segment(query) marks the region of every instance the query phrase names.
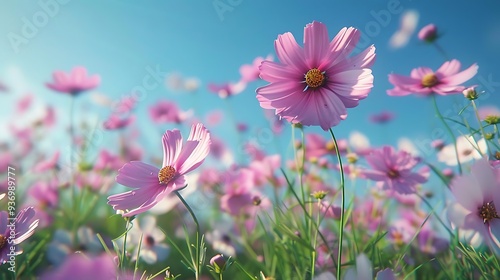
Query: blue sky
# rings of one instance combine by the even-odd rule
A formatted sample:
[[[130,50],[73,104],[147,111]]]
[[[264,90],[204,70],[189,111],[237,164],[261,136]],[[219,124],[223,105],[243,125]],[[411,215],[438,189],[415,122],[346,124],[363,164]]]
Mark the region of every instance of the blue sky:
[[[236,81],[239,77],[238,70],[241,64],[250,63],[257,56],[274,55],[274,41],[279,33],[292,32],[301,43],[305,24],[317,20],[327,24],[331,39],[343,26],[353,26],[361,30],[368,39],[366,43],[374,44],[377,49],[377,60],[373,68],[375,85],[369,97],[356,108],[350,109],[348,119],[333,129],[339,138],[347,137],[351,131],[360,130],[369,137],[373,145],[395,144],[398,138],[403,137],[424,141],[440,123],[435,118],[430,100],[411,96],[397,98],[387,96],[386,90],[392,88],[387,79],[389,73],[408,74],[413,67],[426,66],[436,69],[445,59],[434,48],[418,41],[415,33],[406,47],[394,51],[388,45],[389,37],[398,29],[401,11],[416,10],[420,16],[417,30],[429,23],[435,23],[443,35],[439,42],[451,58],[459,59],[466,68],[477,61],[480,73],[467,84],[483,84],[483,80],[500,81],[500,4],[496,1],[437,1],[432,3],[420,1],[278,1],[251,0],[189,1],[87,1],[69,0],[19,1],[3,1],[0,13],[0,80],[14,89],[11,95],[2,95],[0,118],[4,124],[13,119],[14,112],[10,104],[20,96],[31,91],[40,101],[54,105],[65,117],[69,102],[67,97],[50,91],[43,86],[45,82],[50,81],[52,71],[59,69],[67,71],[77,65],[83,65],[92,73],[100,74],[103,82],[97,91],[113,99],[129,94],[131,89],[140,84],[148,68],[157,68],[166,73],[177,72],[189,77],[196,77],[202,82],[197,97],[197,116],[203,116],[213,108],[227,109],[228,104],[206,90],[206,83],[213,82]],[[137,109],[143,142],[159,147],[159,131],[172,126],[158,127],[148,121],[147,108],[158,100],[167,99],[177,101],[182,109],[190,109],[195,97],[171,92],[161,82],[139,104]],[[256,138],[255,129],[268,126],[255,96],[255,89],[266,83],[256,82],[249,85],[245,91],[228,101],[237,120],[249,123],[253,128],[248,136]],[[106,109],[93,104],[89,96],[81,96],[77,113],[79,118],[107,118]],[[383,110],[393,111],[398,118],[383,128],[369,124],[368,116]],[[500,84],[491,83],[480,89],[490,91],[489,97],[478,101],[480,105],[492,104],[500,107]],[[37,28],[24,42],[14,46],[11,41],[13,34],[22,36],[27,20]],[[224,125],[213,132],[235,145],[234,132]],[[464,103],[463,96],[438,98],[443,111],[454,103]],[[390,13],[390,19],[377,21],[377,15]],[[117,134],[109,133],[104,140],[111,142]],[[219,13],[216,6],[228,9]],[[322,132],[316,128],[311,128],[306,131]]]

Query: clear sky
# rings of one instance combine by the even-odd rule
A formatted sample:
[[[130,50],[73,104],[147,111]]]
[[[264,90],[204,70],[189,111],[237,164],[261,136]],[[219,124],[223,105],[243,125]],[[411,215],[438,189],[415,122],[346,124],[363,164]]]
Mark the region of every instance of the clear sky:
[[[333,129],[340,138],[347,137],[351,131],[360,130],[369,137],[373,145],[395,144],[400,137],[408,137],[419,142],[428,139],[434,128],[442,126],[434,116],[430,100],[413,96],[401,97],[388,97],[385,90],[392,88],[387,79],[389,73],[408,74],[413,67],[426,66],[436,69],[445,61],[443,57],[434,47],[420,43],[414,34],[406,47],[395,50],[388,46],[389,37],[398,29],[402,11],[415,10],[420,14],[417,30],[429,23],[435,23],[443,35],[439,42],[449,57],[459,59],[465,68],[476,62],[479,66],[479,74],[467,84],[484,84],[488,79],[495,82],[479,89],[491,92],[488,98],[479,100],[480,105],[492,104],[500,107],[500,5],[499,1],[359,1],[288,1],[242,0],[194,1],[179,0],[161,1],[111,1],[52,0],[28,1],[9,0],[2,1],[0,13],[0,81],[12,89],[11,94],[0,95],[0,115],[3,124],[14,121],[12,102],[27,92],[34,94],[39,101],[54,105],[60,116],[67,116],[69,98],[44,87],[54,70],[69,70],[77,65],[85,66],[89,72],[101,75],[102,85],[96,90],[114,100],[128,94],[134,87],[141,84],[148,70],[157,68],[166,73],[177,72],[188,77],[196,77],[202,82],[196,97],[170,92],[162,81],[139,102],[137,110],[139,126],[143,134],[141,141],[160,148],[158,134],[166,127],[157,127],[148,121],[147,108],[160,99],[174,100],[185,110],[196,106],[196,115],[202,118],[210,111],[217,108],[224,110],[230,107],[237,121],[249,123],[252,128],[248,137],[255,137],[256,128],[267,127],[263,113],[255,97],[255,89],[266,83],[258,81],[248,85],[245,91],[229,100],[221,100],[206,89],[207,82],[238,81],[240,64],[251,63],[256,56],[274,55],[274,41],[279,33],[292,32],[298,41],[302,42],[304,26],[314,20],[327,24],[331,39],[343,26],[354,26],[364,33],[363,45],[374,44],[377,49],[377,60],[373,68],[375,86],[367,99],[361,102],[360,106],[350,110],[347,120]],[[104,108],[94,105],[88,95],[79,97],[78,118],[106,118],[109,114]],[[393,111],[397,118],[383,128],[369,123],[368,116],[383,110]],[[454,103],[464,103],[462,95],[438,98],[444,112]],[[234,133],[224,125],[213,132],[234,145]],[[13,36],[23,36],[23,40],[13,42]],[[322,132],[318,129],[312,128],[307,131]]]

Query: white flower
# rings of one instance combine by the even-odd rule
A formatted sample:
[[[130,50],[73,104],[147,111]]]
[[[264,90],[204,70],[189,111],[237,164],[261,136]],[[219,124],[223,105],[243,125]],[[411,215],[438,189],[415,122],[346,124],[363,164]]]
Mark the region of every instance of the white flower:
[[[469,136],[468,137],[462,136],[458,136],[456,143],[458,152],[458,156],[460,163],[470,162],[473,159],[478,159],[482,158],[481,153],[486,153],[487,149],[486,141],[483,138],[476,142],[473,137]],[[444,163],[449,166],[457,166],[454,144],[452,143],[445,146],[439,151],[437,155],[439,161]],[[482,152],[480,153],[478,152],[478,148]]]

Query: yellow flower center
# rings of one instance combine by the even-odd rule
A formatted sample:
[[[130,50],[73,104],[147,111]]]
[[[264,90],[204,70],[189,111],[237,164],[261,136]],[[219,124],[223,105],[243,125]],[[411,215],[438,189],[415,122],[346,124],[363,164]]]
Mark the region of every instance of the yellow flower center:
[[[427,74],[422,78],[422,86],[427,87],[432,87],[438,84],[439,81],[435,74],[431,73]]]
[[[493,201],[489,202],[482,205],[484,206],[478,207],[479,213],[478,212],[479,216],[483,219],[483,221],[485,224],[491,220],[495,218],[500,218],[500,217],[496,211],[495,205],[494,204]]]
[[[326,78],[323,71],[322,73],[318,68],[313,68],[308,71],[305,75],[305,82],[309,88],[316,88],[324,84]]]
[[[166,184],[172,180],[176,173],[176,171],[174,167],[170,166],[165,166],[159,171],[158,175],[159,183],[162,184]]]
[[[335,151],[335,145],[333,141],[330,141],[326,143],[326,149],[329,151]]]

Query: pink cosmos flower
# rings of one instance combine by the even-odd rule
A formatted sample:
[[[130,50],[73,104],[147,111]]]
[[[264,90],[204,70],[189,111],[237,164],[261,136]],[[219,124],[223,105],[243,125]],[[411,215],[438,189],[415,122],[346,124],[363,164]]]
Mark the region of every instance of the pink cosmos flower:
[[[327,140],[322,136],[318,134],[310,133],[305,135],[305,155],[308,160],[314,161],[321,157],[327,155],[336,156],[336,152],[335,145],[333,140]],[[347,153],[348,144],[345,139],[341,139],[336,142],[339,146],[339,151],[343,154]]]
[[[433,24],[428,24],[421,29],[418,34],[418,38],[423,41],[430,42],[431,42],[435,41],[438,37],[437,31],[437,27]]]
[[[41,121],[43,125],[47,127],[51,127],[55,124],[56,120],[56,116],[54,107],[50,106],[47,106],[45,109],[45,113]]]
[[[160,100],[155,105],[150,107],[149,111],[151,119],[156,123],[173,123],[180,124],[189,117],[190,113],[189,111],[185,112],[181,111],[174,102],[164,100]]]
[[[138,161],[134,161],[127,163],[119,170],[116,179],[117,182],[123,185],[134,189],[130,191],[108,197],[108,204],[112,205],[114,210],[129,210],[122,216],[129,217],[144,212],[155,205],[171,192],[180,190],[186,186],[185,174],[186,174],[200,166],[208,154],[210,149],[210,134],[206,128],[201,124],[196,124],[191,127],[190,134],[185,145],[183,147],[181,134],[179,130],[167,130],[163,136],[163,163],[161,169],[151,165]]]
[[[104,129],[109,130],[115,130],[124,128],[128,126],[134,122],[135,120],[135,116],[133,115],[127,116],[122,118],[116,114],[112,114],[103,124]]]
[[[459,61],[454,59],[446,62],[435,72],[431,69],[427,67],[422,67],[416,68],[411,71],[410,77],[403,76],[398,74],[389,74],[389,80],[396,88],[387,91],[387,94],[391,96],[403,96],[415,93],[418,95],[426,96],[435,93],[441,95],[446,95],[460,93],[466,88],[460,84],[469,80],[477,73],[478,69],[477,64],[473,64],[466,70],[459,72],[461,65]]]
[[[57,151],[53,154],[53,156],[43,161],[42,161],[35,165],[35,166],[33,169],[34,172],[40,173],[56,168],[59,159],[60,153],[61,152]]]
[[[221,98],[223,99],[240,93],[245,90],[247,83],[243,81],[238,81],[237,83],[227,82],[229,83],[217,84],[211,83],[207,86],[209,91],[216,94]]]
[[[314,21],[306,26],[304,30],[304,48],[300,47],[291,33],[280,34],[275,42],[275,49],[280,63],[265,60],[261,65],[261,78],[271,83],[270,84],[257,89],[257,98],[262,108],[269,109],[275,109],[276,114],[293,123],[300,123],[307,126],[314,125],[319,125],[323,130],[327,130],[347,117],[346,108],[352,108],[357,106],[360,100],[366,98],[373,85],[373,76],[370,67],[375,61],[375,47],[371,46],[356,56],[348,57],[360,38],[360,32],[353,28],[343,28],[330,43],[326,26],[322,23]]]
[[[79,94],[84,91],[90,90],[96,88],[100,83],[100,77],[97,75],[87,76],[87,72],[86,68],[78,66],[72,69],[71,73],[67,73],[60,71],[55,71],[53,74],[53,83],[46,83],[46,86],[51,89],[63,93],[67,93],[71,95],[75,96]]]
[[[113,170],[117,169],[121,167],[122,163],[119,157],[115,155],[104,149],[99,152],[98,156],[94,165],[94,170],[100,171],[107,170]]]
[[[28,238],[33,234],[35,229],[38,225],[38,220],[31,222],[31,221],[35,215],[35,211],[32,206],[27,208],[22,209],[17,215],[13,222],[12,220],[9,220],[9,214],[5,211],[0,212],[0,240],[3,242],[0,242],[0,264],[6,263],[10,258],[9,256],[12,246],[16,247],[15,252],[16,256],[17,255],[23,252],[16,246],[22,242]],[[11,232],[12,229],[15,232]]]
[[[261,64],[264,60],[268,60],[272,61],[272,57],[273,56],[269,55],[265,58],[261,57],[258,57],[254,59],[252,64],[245,64],[240,67],[239,71],[241,76],[241,80],[244,82],[249,83],[247,82],[252,82],[259,79],[259,76],[260,72],[259,68]]]
[[[482,159],[477,161],[471,168],[471,174],[455,177],[451,184],[451,191],[457,200],[448,208],[448,216],[453,225],[463,230],[471,230],[476,234],[480,236],[490,248],[498,254],[500,251],[500,218],[499,211],[495,208],[500,206],[500,170],[492,168],[486,159]]]
[[[123,96],[120,100],[112,102],[110,106],[111,108],[112,113],[116,114],[120,114],[129,113],[133,110],[137,102],[136,98],[132,95],[128,96]]]
[[[394,115],[392,112],[388,111],[383,111],[377,114],[374,114],[370,116],[370,121],[373,123],[380,124],[384,124],[389,122],[394,119]]]
[[[365,159],[372,169],[370,170],[365,169],[361,171],[361,176],[367,179],[376,181],[379,188],[386,190],[393,191],[403,194],[410,194],[415,192],[417,184],[421,184],[427,181],[429,174],[429,170],[424,167],[417,172],[412,171],[419,162],[419,159],[404,151],[395,152],[395,149],[389,146],[384,146],[384,147],[374,150],[371,154],[366,156]]]

